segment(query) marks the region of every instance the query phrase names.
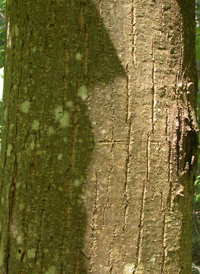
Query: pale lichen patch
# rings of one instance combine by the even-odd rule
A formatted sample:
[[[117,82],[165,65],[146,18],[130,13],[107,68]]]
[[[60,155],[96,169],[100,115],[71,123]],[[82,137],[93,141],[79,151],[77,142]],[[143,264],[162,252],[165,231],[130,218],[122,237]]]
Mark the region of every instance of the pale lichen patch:
[[[11,156],[11,154],[13,147],[11,144],[9,144],[7,150],[7,156]]]
[[[27,253],[28,258],[33,259],[31,258],[35,258],[36,250],[37,249],[31,248],[33,249],[29,249],[28,248]]]
[[[12,130],[14,126],[15,125],[11,123],[9,127],[10,129],[11,130]]]
[[[58,190],[62,192],[63,190],[64,189],[60,186],[59,185]]]
[[[20,211],[23,211],[25,207],[25,205],[24,204],[20,204],[19,207]]]
[[[33,120],[32,129],[37,131],[38,129],[39,131],[39,120]]]
[[[33,140],[30,144],[30,149],[33,150],[35,146],[35,142]]]
[[[57,106],[59,107],[56,107],[54,111],[55,115],[55,119],[59,121],[63,116],[63,107],[61,106]]]
[[[20,187],[22,183],[21,182],[17,182],[16,184],[16,188],[19,188]]]
[[[166,216],[165,221],[166,223],[167,221],[167,223],[172,221],[171,217],[170,216]]]
[[[56,272],[56,267],[54,266],[50,266],[46,272],[44,273],[47,274],[55,274]]]
[[[19,34],[19,29],[17,25],[15,23],[14,29],[15,27],[14,32],[15,32],[15,36],[18,36]]]
[[[25,101],[21,104],[21,111],[24,113],[28,113],[30,106],[30,102],[27,100]]]
[[[17,236],[16,240],[18,244],[22,243],[22,236]]]
[[[129,263],[125,265],[124,268],[124,274],[132,274],[135,269],[135,264],[133,263]]]
[[[78,95],[83,101],[87,98],[88,94],[87,93],[87,89],[85,85],[82,85],[78,90]]]
[[[77,179],[75,179],[74,184],[75,187],[79,187],[81,185],[81,181]]]
[[[150,260],[150,262],[154,263],[156,261],[156,257],[154,256],[152,256]]]
[[[60,152],[60,154],[58,154],[57,159],[60,160],[61,160],[63,156]]]
[[[67,137],[64,137],[63,139],[64,143],[67,143]]]
[[[70,114],[67,112],[66,111],[60,121],[61,127],[64,128],[69,126],[70,124]]]
[[[55,132],[54,128],[51,126],[49,126],[48,131],[47,131],[49,135],[53,135]]]
[[[37,49],[36,47],[33,47],[32,50],[33,53],[35,53]]]
[[[73,108],[74,106],[74,105],[73,101],[68,101],[67,103],[66,101],[66,106],[70,108]]]
[[[81,61],[83,57],[83,54],[82,54],[78,52],[77,54],[76,52],[76,58],[75,56],[76,60]]]
[[[38,150],[37,153],[39,155],[45,155],[46,154],[46,150]],[[38,148],[39,148],[39,147],[38,146]]]
[[[56,107],[54,111],[55,115],[55,119],[60,122],[61,127],[65,128],[65,127],[69,126],[70,122],[70,115],[66,110],[64,113],[63,108],[62,106],[57,106],[59,107]]]

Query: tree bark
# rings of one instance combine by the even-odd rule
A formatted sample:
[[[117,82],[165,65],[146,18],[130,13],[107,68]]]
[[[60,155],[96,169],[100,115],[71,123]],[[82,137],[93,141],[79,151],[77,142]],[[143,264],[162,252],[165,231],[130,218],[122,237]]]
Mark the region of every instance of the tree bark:
[[[5,85],[4,89],[0,186],[1,203],[0,212],[0,268],[2,274],[67,274],[88,273],[99,274],[110,273],[117,274],[176,273],[187,274],[191,272],[192,219],[193,203],[193,179],[196,165],[197,135],[196,110],[197,78],[195,54],[195,1],[168,0],[118,1],[87,0],[19,1],[7,0],[7,42],[5,62]]]

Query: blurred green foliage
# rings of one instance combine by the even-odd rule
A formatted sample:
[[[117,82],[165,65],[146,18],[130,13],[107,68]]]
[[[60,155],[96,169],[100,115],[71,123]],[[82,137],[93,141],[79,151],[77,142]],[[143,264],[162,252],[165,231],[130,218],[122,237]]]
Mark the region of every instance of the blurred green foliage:
[[[5,50],[6,32],[6,0],[0,0],[0,67],[1,69],[4,65],[4,58]],[[0,101],[0,142],[1,140],[1,123],[2,105],[2,101]],[[1,149],[1,145],[0,147]]]
[[[199,60],[200,60],[200,25],[199,27],[200,21],[200,5],[199,5],[197,6],[196,7],[196,59]]]
[[[6,0],[0,0],[0,67],[1,69],[4,65],[4,57],[5,47],[6,31],[6,15],[5,17],[6,9]]]

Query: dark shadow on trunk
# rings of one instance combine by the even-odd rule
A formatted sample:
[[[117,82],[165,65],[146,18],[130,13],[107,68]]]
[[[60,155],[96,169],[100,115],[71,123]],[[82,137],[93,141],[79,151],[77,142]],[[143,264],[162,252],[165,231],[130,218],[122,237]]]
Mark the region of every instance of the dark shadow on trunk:
[[[22,46],[27,47],[31,44],[28,55],[23,56],[22,60],[10,60],[14,72],[18,70],[17,64],[24,62],[28,67],[29,74],[25,74],[22,66],[18,95],[11,89],[5,91],[5,104],[10,107],[29,100],[31,112],[26,116],[20,111],[20,118],[24,119],[23,123],[17,125],[16,139],[12,143],[13,148],[12,153],[21,153],[20,164],[23,168],[17,170],[16,181],[10,189],[10,196],[12,200],[9,205],[8,213],[8,237],[5,231],[7,246],[5,262],[1,272],[14,273],[14,268],[19,273],[32,273],[38,269],[39,273],[70,273],[89,273],[84,260],[89,260],[83,253],[83,239],[87,221],[86,210],[82,196],[83,185],[87,183],[87,169],[90,162],[95,144],[88,109],[89,96],[93,91],[96,85],[104,85],[112,81],[116,77],[127,77],[98,11],[93,1],[83,1],[77,0],[65,1],[61,0],[53,3],[40,1],[39,6],[31,2],[28,12],[19,23],[19,35],[22,35]],[[11,227],[21,222],[24,245],[18,243],[12,239]],[[23,212],[23,218],[19,216],[17,204],[21,201],[26,204],[26,208]],[[25,187],[18,190],[15,186],[21,177],[25,183]],[[34,145],[33,154],[26,159],[27,147]],[[35,129],[30,124],[40,119],[39,131]],[[24,15],[25,4],[18,7],[20,16]],[[17,106],[12,110],[14,120],[17,116]],[[2,184],[2,197],[6,192],[6,187]],[[28,94],[24,93],[23,85],[28,87]],[[17,254],[17,258],[10,253],[14,250]],[[10,25],[16,24],[11,17]],[[7,231],[7,224],[3,225],[5,220],[1,223]],[[13,59],[17,53],[13,52]],[[12,81],[5,78],[5,82]],[[17,82],[11,84],[18,86]],[[32,56],[37,53],[37,58]],[[30,78],[29,83],[26,77]]]

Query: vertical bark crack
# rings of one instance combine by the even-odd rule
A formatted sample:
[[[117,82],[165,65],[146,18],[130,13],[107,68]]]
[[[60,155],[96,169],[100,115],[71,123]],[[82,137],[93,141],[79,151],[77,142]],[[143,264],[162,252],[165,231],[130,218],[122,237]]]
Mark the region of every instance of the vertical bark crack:
[[[152,42],[152,89],[151,87],[152,95],[152,133],[154,133],[155,123],[155,103],[156,105],[155,96],[155,63],[154,52],[155,54],[154,50],[155,52],[153,41]]]
[[[177,125],[176,128],[176,138],[175,142],[176,148],[176,154],[177,170],[177,176],[179,176],[179,168],[180,152],[180,146],[182,131],[181,132],[182,120],[182,112],[180,108],[178,107]]]
[[[77,274],[78,272],[78,265],[79,259],[78,261],[79,257],[79,253],[80,251],[79,247],[80,233],[79,234],[80,228],[80,219],[78,219],[78,229],[77,234],[78,234],[76,246],[76,254],[75,263],[75,267],[74,274]]]
[[[163,254],[162,263],[161,270],[161,274],[163,274],[165,271],[166,255],[167,257],[166,248],[166,223],[165,218],[165,214],[164,212],[163,220],[163,224],[162,239]]]
[[[6,253],[6,274],[9,274],[9,261],[10,255],[11,241],[13,229],[13,215],[15,199],[16,185],[17,174],[18,170],[17,155],[15,154],[14,170],[13,173],[12,178],[12,182],[9,189],[9,210],[8,227],[8,235]]]
[[[98,203],[98,176],[96,171],[95,173],[95,199],[93,212],[92,221],[92,233],[90,239],[91,237],[91,245],[90,249],[91,249],[90,255],[89,270],[92,274],[93,270],[94,261],[93,263],[93,257],[95,257],[95,243],[97,223],[96,222],[96,218]]]
[[[108,177],[106,181],[107,181],[106,188],[106,194],[107,196],[105,205],[103,209],[103,225],[105,225],[105,220],[106,210],[110,199],[109,192],[109,187],[111,180],[111,175],[113,171],[113,164],[109,170],[109,172]]]
[[[169,141],[168,144],[168,179],[169,189],[167,199],[167,203],[171,209],[171,205],[172,189],[172,185],[171,176],[172,170],[171,155],[171,141]]]
[[[136,67],[136,53],[135,55],[136,47],[136,11],[135,0],[132,0],[131,16],[131,20],[132,32],[132,58],[133,66]]]
[[[88,35],[86,26],[85,25],[85,29],[84,42],[84,62],[83,60],[84,64],[84,78],[86,76],[87,70],[87,39]]]
[[[116,229],[116,225],[114,225],[113,234],[112,240],[111,240],[109,248],[109,258],[108,265],[110,266],[109,273],[112,274],[113,270],[113,260],[114,262],[113,253],[113,246],[115,242]]]
[[[75,103],[75,108],[73,116],[73,126],[74,124],[72,135],[72,139],[71,148],[72,146],[70,161],[70,165],[73,173],[74,169],[74,165],[75,163],[74,154],[76,138],[77,124],[77,120],[78,104],[78,95],[77,84],[76,86]]]
[[[147,136],[147,146],[146,150],[147,148],[146,152],[147,164],[147,175],[146,178],[147,176],[147,181],[149,181],[150,169],[150,133],[148,133]]]
[[[40,247],[40,243],[42,238],[43,222],[44,215],[46,202],[47,191],[46,189],[43,202],[43,206],[41,214],[40,223],[40,231],[39,238],[37,244],[35,258],[35,262],[37,262],[37,258],[40,250],[39,251]]]
[[[2,169],[2,177],[1,182],[0,195],[0,199],[2,198],[2,194],[4,183],[4,179],[5,171],[4,173],[6,166],[6,158],[8,157],[6,157],[8,145],[7,141],[8,139],[7,137],[5,143],[6,143],[5,148],[6,148],[5,150],[4,157],[2,157],[3,162],[4,161]]]
[[[24,213],[22,226],[22,230],[24,233],[24,243],[25,247],[20,260],[21,264],[19,274],[21,274],[23,270],[23,261],[26,254],[27,249],[28,233],[28,227],[27,229],[25,225],[26,223],[27,215],[28,203],[29,189],[28,182],[26,182],[26,197]],[[34,168],[36,160],[37,152],[37,136],[34,143],[34,150],[33,161],[30,167],[30,178],[31,178],[30,182],[30,186],[32,189],[32,184],[34,179],[33,176]]]
[[[77,84],[76,84],[75,105],[73,116],[73,124],[72,131],[71,136],[72,134],[71,146],[70,165],[70,166],[66,171],[66,178],[69,178],[67,186],[67,191],[68,197],[66,203],[66,223],[64,227],[64,233],[62,238],[61,255],[60,259],[61,263],[61,270],[63,266],[63,254],[65,243],[65,236],[67,232],[69,219],[70,214],[70,210],[72,199],[71,187],[72,183],[71,176],[75,175],[75,158],[74,160],[75,155],[74,155],[76,139],[77,126],[77,122],[78,104],[78,95]],[[75,270],[76,272],[77,270],[76,271],[77,266],[76,265]]]
[[[44,254],[42,252],[42,259],[41,263],[40,274],[43,274],[43,270],[44,260]]]
[[[128,67],[127,65],[127,106],[126,123],[128,124],[128,128],[127,145],[127,154],[125,166],[125,176],[124,195],[124,201],[125,205],[124,212],[124,222],[123,231],[125,231],[127,221],[129,204],[128,189],[129,172],[130,166],[129,168],[130,163],[130,159],[131,141],[131,119],[130,102],[130,98],[129,79],[130,77]]]
[[[141,202],[140,215],[139,226],[138,224],[139,229],[137,245],[136,258],[136,264],[135,268],[133,272],[133,274],[136,274],[137,272],[138,267],[140,262],[141,251],[142,243],[143,229],[144,213],[145,204],[146,192],[146,183],[144,179],[143,183],[142,198]]]

